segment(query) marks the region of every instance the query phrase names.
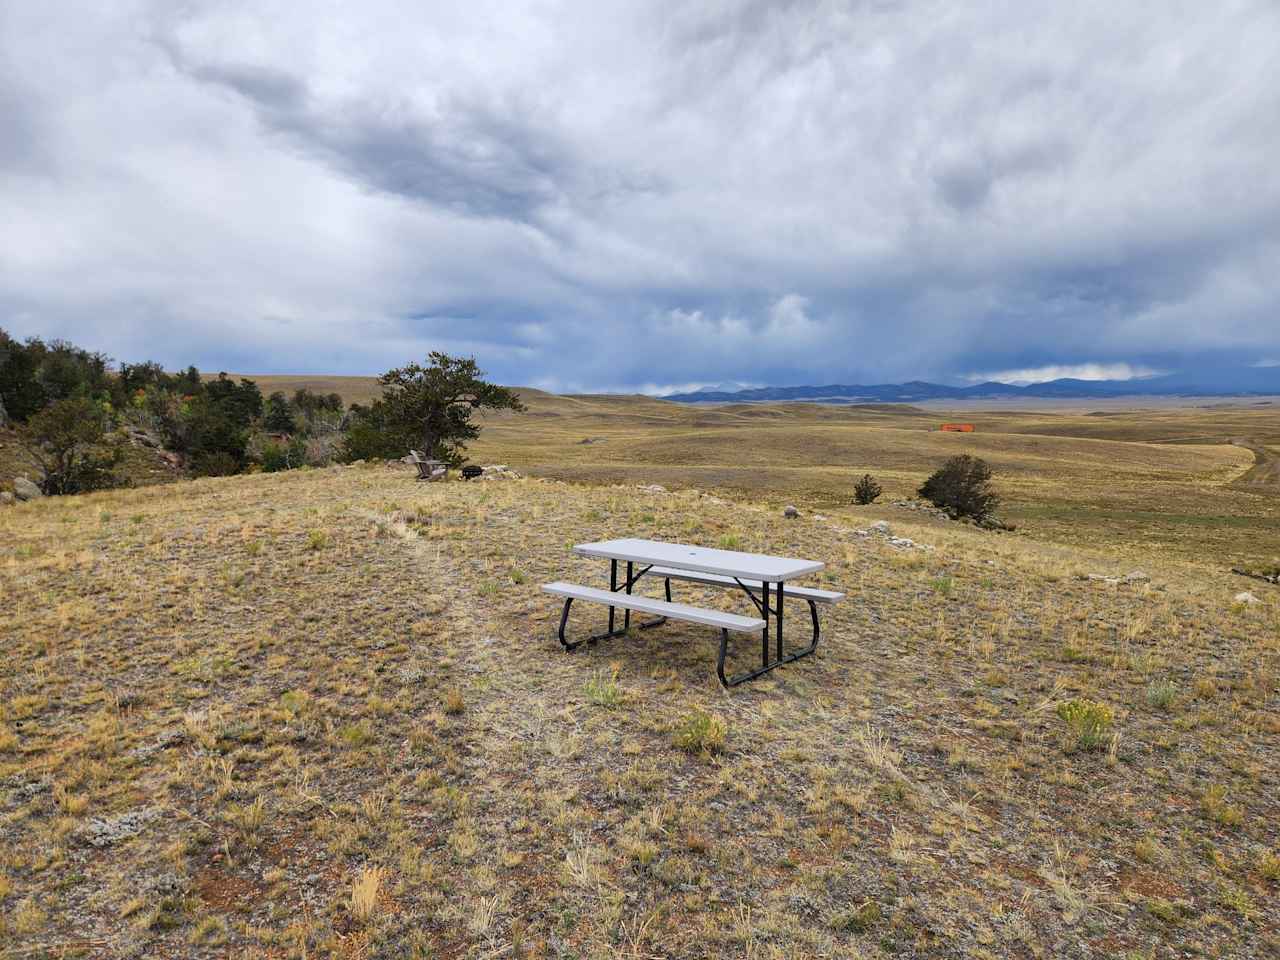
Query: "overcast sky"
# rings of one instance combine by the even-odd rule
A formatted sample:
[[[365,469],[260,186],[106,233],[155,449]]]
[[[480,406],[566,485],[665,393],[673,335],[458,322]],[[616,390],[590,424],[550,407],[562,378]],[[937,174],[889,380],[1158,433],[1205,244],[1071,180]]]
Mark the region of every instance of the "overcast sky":
[[[652,389],[710,383],[785,384],[965,378],[990,373],[1026,381],[1052,372],[1123,376],[1213,362],[1276,363],[1280,350],[1280,5],[1274,0],[1121,2],[629,2],[169,0],[0,0],[0,325],[16,335],[60,336],[124,359],[242,372],[377,373],[433,349],[474,355],[497,380],[560,389]]]

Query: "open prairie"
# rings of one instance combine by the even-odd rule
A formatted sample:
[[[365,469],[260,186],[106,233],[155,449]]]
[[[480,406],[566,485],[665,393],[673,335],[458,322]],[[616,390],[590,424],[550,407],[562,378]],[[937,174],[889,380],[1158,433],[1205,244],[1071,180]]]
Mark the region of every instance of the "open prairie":
[[[472,454],[480,462],[502,462],[537,475],[591,483],[639,483],[713,490],[825,510],[850,502],[854,480],[865,472],[874,474],[886,488],[881,503],[912,496],[924,478],[953,453],[971,453],[990,461],[1005,502],[1001,515],[1019,525],[1021,534],[1041,540],[1082,545],[1143,564],[1175,559],[1224,567],[1274,562],[1280,552],[1280,488],[1274,473],[1250,472],[1269,448],[1280,449],[1280,407],[1250,403],[1185,408],[1166,406],[1102,411],[965,411],[962,416],[905,406],[826,406],[812,404],[685,406],[639,397],[559,397],[525,390],[529,414],[493,418]],[[952,418],[974,423],[975,433],[944,433],[935,428]],[[874,515],[892,518],[902,512],[878,505]]]
[[[1232,603],[1231,581],[1178,564],[1152,567],[1152,582],[1115,586],[1077,576],[1125,571],[1090,550],[894,519],[926,551],[852,533],[865,519],[851,507],[783,523],[772,503],[532,480],[418,485],[404,469],[374,465],[200,481],[32,503],[0,513],[0,627],[7,639],[0,752],[4,843],[0,874],[4,934],[15,956],[439,956],[796,957],[912,954],[985,956],[1164,955],[1166,947],[1229,956],[1261,955],[1278,946],[1280,607]],[[728,692],[714,680],[712,632],[676,623],[566,655],[553,637],[558,608],[536,585],[559,576],[599,583],[602,565],[570,557],[570,543],[623,534],[817,557],[829,565],[818,580],[849,592],[828,617],[818,655]],[[1070,704],[1097,703],[1096,726],[1081,726]]]
[[[639,398],[557,398],[528,392],[529,414],[491,419],[473,455],[545,477],[419,485],[408,467],[375,464],[198,480],[26,503],[0,511],[0,884],[0,944],[6,957],[849,957],[1266,956],[1280,949],[1280,612],[1273,587],[1229,575],[1229,560],[1275,553],[1276,497],[1239,486],[1255,456],[1226,435],[1275,446],[1275,414],[1256,410],[1114,414],[970,413],[975,435],[931,433],[937,413],[901,408],[687,408]],[[677,622],[565,654],[555,638],[560,604],[537,589],[553,578],[603,585],[606,565],[572,556],[571,544],[624,535],[815,558],[827,567],[809,582],[849,594],[825,614],[817,654],[728,691],[714,678],[715,631]],[[937,460],[963,449],[990,458],[1019,532],[994,534],[885,505],[848,505],[853,477],[874,471],[894,496],[908,494]],[[683,585],[676,599],[746,612],[727,595]],[[749,667],[756,643],[735,643],[731,667]],[[879,517],[914,546],[864,530]],[[589,630],[603,612],[587,606],[570,625]],[[782,520],[783,502],[801,506],[800,519]]]

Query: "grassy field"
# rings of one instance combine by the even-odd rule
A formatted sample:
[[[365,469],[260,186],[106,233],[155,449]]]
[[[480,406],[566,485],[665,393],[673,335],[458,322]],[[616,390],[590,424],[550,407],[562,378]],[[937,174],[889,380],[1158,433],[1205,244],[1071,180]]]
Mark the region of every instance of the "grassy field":
[[[322,395],[338,392],[347,404],[356,403],[366,404],[381,395],[381,389],[375,377],[315,375],[275,375],[237,374],[227,373],[234,379],[245,377],[256,382],[265,397],[278,390],[290,396],[297,390],[304,388]],[[212,380],[218,377],[218,372],[204,372],[203,380]]]
[[[990,461],[1006,503],[1001,513],[1037,540],[1085,546],[1145,563],[1177,560],[1223,567],[1274,562],[1280,550],[1280,484],[1236,484],[1253,466],[1256,454],[1232,440],[1280,446],[1280,407],[1260,406],[1110,410],[1098,415],[1083,411],[965,412],[963,418],[977,426],[975,434],[942,433],[935,428],[950,417],[944,412],[900,406],[848,407],[809,405],[687,407],[638,397],[557,397],[527,391],[530,414],[495,417],[472,453],[479,462],[502,462],[537,475],[591,483],[656,483],[671,487],[692,487],[824,510],[850,502],[854,480],[871,471],[885,485],[885,501],[912,496],[925,477],[949,456],[965,451]]]
[[[644,398],[557,397],[526,390],[529,414],[491,418],[473,456],[535,475],[522,480],[419,485],[408,468],[375,464],[164,484],[0,508],[0,803],[0,957],[516,957],[647,958],[1265,956],[1280,950],[1280,609],[1275,587],[1230,576],[1228,563],[1275,558],[1278,506],[1266,459],[1280,444],[1274,408],[966,413],[977,434],[942,435],[939,412],[900,407],[681,407]],[[605,565],[572,557],[570,544],[620,534],[811,557],[828,564],[816,581],[850,594],[827,615],[818,654],[729,692],[714,679],[715,632],[677,623],[565,655],[554,637],[559,608],[537,585],[555,578],[602,585]],[[940,459],[965,450],[990,459],[1019,532],[996,535],[882,504],[849,506],[852,479],[870,470],[893,496],[908,495]],[[683,586],[676,599],[742,610],[730,597]],[[918,548],[859,532],[882,517]],[[742,641],[730,668],[749,666],[753,643]],[[800,520],[780,519],[785,502],[801,506]]]
[[[1079,576],[1123,571],[1107,553],[894,518],[896,530],[934,549],[904,549],[853,533],[871,514],[845,507],[783,523],[770,498],[731,501],[690,490],[666,494],[538,480],[418,485],[404,468],[369,466],[209,480],[37,502],[0,512],[0,625],[9,655],[0,669],[0,943],[10,957],[536,957],[1167,956],[1262,956],[1280,948],[1280,605],[1232,603],[1237,583],[1178,562],[1152,570],[1152,582],[1114,586]],[[819,654],[731,692],[715,682],[713,632],[676,624],[566,655],[553,637],[558,608],[536,585],[559,576],[601,583],[602,565],[570,557],[569,544],[623,533],[816,557],[829,564],[820,579],[850,594],[829,616]],[[689,602],[727,603],[687,588]]]

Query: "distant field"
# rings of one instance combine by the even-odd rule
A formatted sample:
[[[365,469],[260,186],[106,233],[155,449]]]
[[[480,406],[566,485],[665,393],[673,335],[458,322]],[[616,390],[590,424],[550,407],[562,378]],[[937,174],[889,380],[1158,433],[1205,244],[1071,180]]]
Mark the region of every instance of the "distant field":
[[[346,403],[367,403],[381,395],[376,377],[287,375],[227,374],[234,378],[245,377],[256,382],[265,396],[278,390],[290,394],[303,387],[320,394],[338,393]],[[218,374],[205,372],[204,380],[216,379]]]
[[[1280,446],[1280,402],[1266,398],[1148,398],[970,403],[966,405],[676,404],[640,395],[558,395],[519,387],[530,409],[526,414],[492,416],[470,455],[478,462],[505,462],[526,473],[587,483],[648,483],[709,490],[826,510],[849,502],[853,481],[865,471],[875,474],[887,490],[883,501],[910,496],[928,473],[953,453],[971,452],[992,462],[1006,504],[1002,512],[1030,537],[1153,558],[1164,556],[1221,567],[1275,562],[1280,551],[1280,468],[1267,451]],[[346,402],[369,402],[381,393],[375,378],[247,374],[264,390],[338,392]],[[975,423],[974,434],[942,434],[935,427],[952,418]]]
[[[1264,446],[1280,443],[1280,408],[1269,406],[1158,407],[1081,412],[967,410],[958,414],[904,405],[844,406],[808,404],[683,406],[643,397],[596,396],[564,397],[526,390],[529,414],[493,416],[471,455],[479,462],[502,462],[537,475],[594,483],[657,483],[671,487],[692,487],[827,510],[848,502],[855,479],[866,471],[878,476],[886,490],[884,501],[911,496],[927,474],[949,456],[967,451],[991,462],[1006,504],[1002,512],[1029,536],[1154,559],[1164,556],[1217,565],[1268,562],[1280,552],[1280,487],[1234,485],[1254,467],[1254,452],[1233,442],[1245,438]],[[975,434],[938,432],[938,424],[957,417],[976,424]]]

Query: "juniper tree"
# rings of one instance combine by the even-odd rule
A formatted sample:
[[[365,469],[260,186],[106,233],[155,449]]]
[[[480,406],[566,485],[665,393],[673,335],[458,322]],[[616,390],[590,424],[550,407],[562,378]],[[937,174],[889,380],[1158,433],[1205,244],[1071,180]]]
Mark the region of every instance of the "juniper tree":
[[[387,431],[413,438],[427,456],[457,464],[462,462],[465,443],[479,436],[479,427],[471,419],[474,412],[482,409],[523,411],[525,407],[514,392],[506,388],[486,382],[474,358],[458,358],[433,350],[426,366],[414,363],[388,371],[379,378],[383,393],[370,412],[371,418],[381,422]]]

